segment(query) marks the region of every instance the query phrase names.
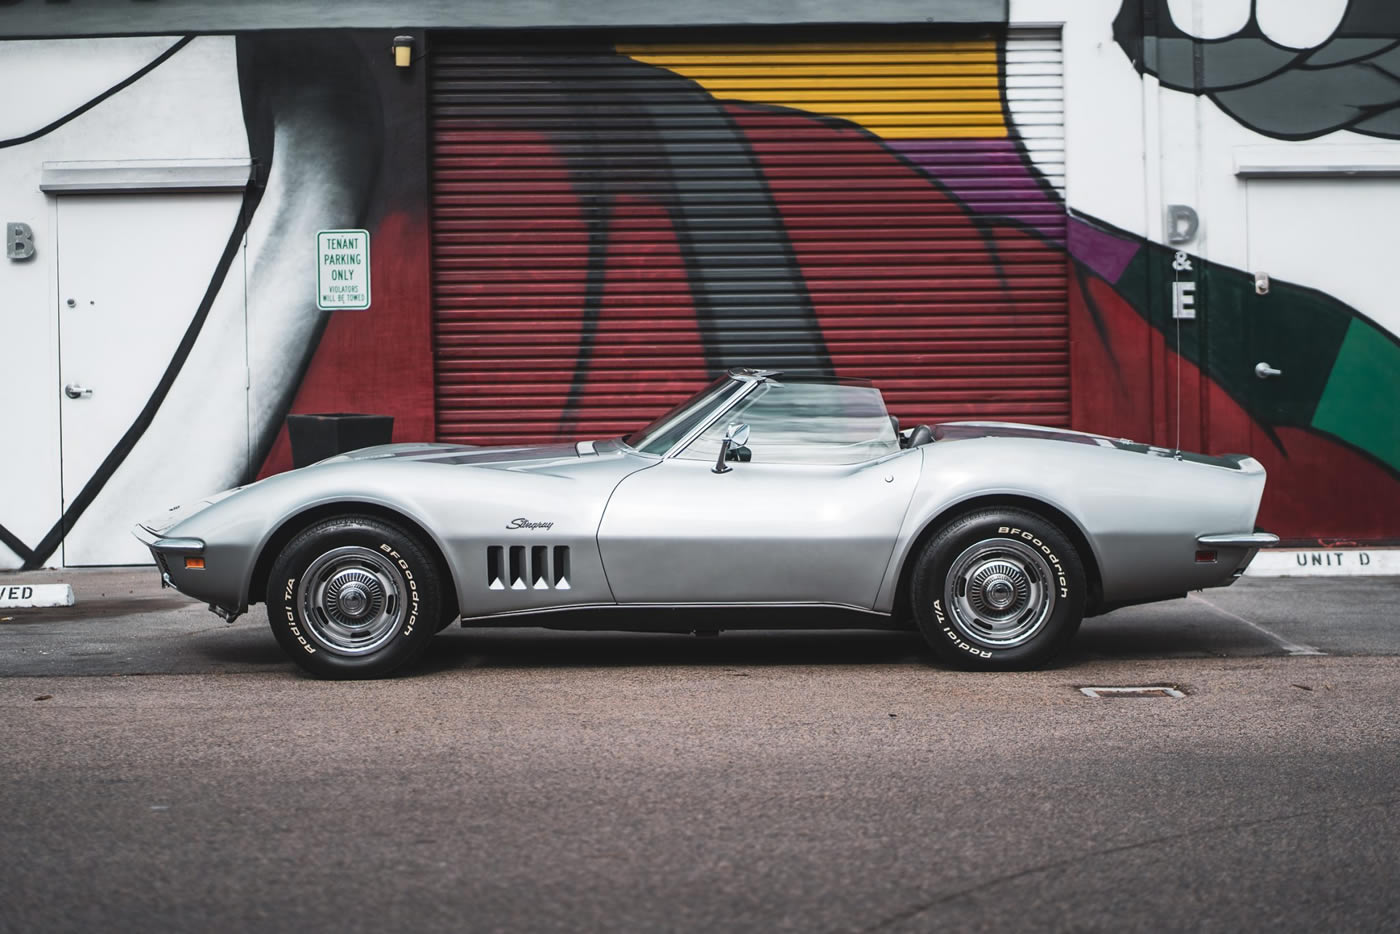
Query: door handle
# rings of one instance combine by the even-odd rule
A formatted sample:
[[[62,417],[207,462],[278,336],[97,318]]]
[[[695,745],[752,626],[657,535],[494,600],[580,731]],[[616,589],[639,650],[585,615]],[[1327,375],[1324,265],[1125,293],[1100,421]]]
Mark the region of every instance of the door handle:
[[[93,390],[74,383],[70,383],[64,387],[65,394],[71,399],[90,398],[93,394]]]
[[[1267,362],[1259,362],[1256,366],[1254,371],[1256,376],[1261,380],[1282,375],[1282,371],[1269,365]]]

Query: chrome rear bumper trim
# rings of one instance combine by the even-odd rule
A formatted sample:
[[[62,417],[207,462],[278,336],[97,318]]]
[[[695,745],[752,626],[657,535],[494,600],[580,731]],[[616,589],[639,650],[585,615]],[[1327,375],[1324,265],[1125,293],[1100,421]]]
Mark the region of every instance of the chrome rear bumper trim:
[[[1197,537],[1197,544],[1204,546],[1237,547],[1248,547],[1255,548],[1271,546],[1278,543],[1280,537],[1275,534],[1264,532],[1255,532],[1251,533],[1226,533],[1201,535]]]

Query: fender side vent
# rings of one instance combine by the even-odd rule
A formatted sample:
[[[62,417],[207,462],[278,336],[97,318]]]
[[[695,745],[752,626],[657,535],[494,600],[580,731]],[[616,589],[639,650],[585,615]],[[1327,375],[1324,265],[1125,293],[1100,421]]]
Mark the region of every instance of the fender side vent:
[[[533,589],[549,589],[548,546],[531,546],[530,577]]]
[[[551,546],[491,545],[486,550],[487,587],[492,590],[525,590],[570,589],[571,566],[569,546]]]
[[[503,571],[503,546],[488,546],[487,551],[487,581],[489,589],[496,590],[504,590]]]
[[[554,589],[565,590],[570,589],[569,579],[571,575],[570,556],[570,546],[555,546],[553,550],[554,559],[552,573]]]

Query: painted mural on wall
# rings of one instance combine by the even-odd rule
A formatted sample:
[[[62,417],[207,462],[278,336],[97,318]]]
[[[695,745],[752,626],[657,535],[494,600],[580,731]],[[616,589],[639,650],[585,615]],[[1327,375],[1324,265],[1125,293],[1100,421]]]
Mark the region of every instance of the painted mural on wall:
[[[209,279],[211,296],[246,258],[249,440],[241,456],[179,445],[198,436],[198,396],[187,389],[213,338],[197,305],[177,351],[139,415],[47,532],[17,535],[0,514],[0,542],[27,568],[49,563],[80,521],[126,521],[118,502],[157,463],[176,463],[204,492],[290,467],[283,421],[287,412],[368,411],[395,415],[395,440],[495,441],[625,432],[720,368],[744,363],[876,378],[903,422],[1010,417],[1168,443],[1176,436],[1213,449],[1227,436],[1264,460],[1274,478],[1259,521],[1305,530],[1308,538],[1392,539],[1400,525],[1400,347],[1393,333],[1335,297],[1276,278],[1269,296],[1256,295],[1250,272],[1187,256],[1205,326],[1177,331],[1165,288],[1181,276],[1179,253],[1065,205],[1059,157],[1038,147],[1008,71],[1008,32],[1002,29],[943,40],[597,44],[552,56],[499,44],[476,50],[472,82],[438,73],[437,183],[456,187],[430,211],[423,162],[428,70],[387,68],[380,32],[267,32],[170,42],[66,111],[0,141],[7,152],[56,140],[197,51],[231,43],[234,66],[223,71],[257,175],[233,229],[210,232],[228,246]],[[1264,138],[1299,140],[1339,130],[1393,138],[1400,25],[1384,3],[1347,3],[1331,38],[1285,51],[1252,14],[1235,35],[1202,41],[1177,28],[1164,1],[1126,0],[1111,26],[1134,68],[1213,103]],[[319,312],[305,281],[305,248],[320,228],[361,228],[372,234],[376,302],[368,312]],[[1163,414],[1164,370],[1180,364],[1199,404],[1177,417]],[[1267,384],[1248,377],[1262,339],[1290,379]],[[511,403],[515,416],[487,424],[463,412]],[[1005,366],[977,355],[1014,332]],[[432,331],[431,306],[470,312]],[[439,271],[436,295],[428,288],[429,250]],[[520,334],[544,310],[551,323]]]
[[[956,335],[925,327],[931,321],[1020,313],[1027,337],[1044,337],[1050,352],[1064,333],[1037,331],[1031,314],[1050,310],[1068,264],[1073,358],[1073,410],[1028,412],[1024,397],[1014,418],[1193,447],[1248,449],[1260,455],[1275,477],[1259,521],[1323,536],[1393,537],[1400,494],[1394,386],[1400,365],[1395,337],[1357,311],[1317,291],[1277,281],[1268,297],[1255,295],[1253,274],[1189,256],[1198,303],[1209,308],[1210,326],[1176,330],[1167,300],[1178,252],[1066,208],[1020,133],[1007,99],[1005,37],[950,43],[886,43],[878,47],[849,43],[618,46],[565,52],[571,78],[588,68],[609,78],[597,94],[560,81],[561,59],[536,52],[479,51],[475,60],[487,72],[457,86],[451,118],[439,125],[439,150],[480,150],[481,163],[451,162],[465,173],[457,193],[491,234],[511,242],[494,253],[478,244],[447,302],[478,317],[446,336],[461,347],[448,364],[475,375],[500,363],[500,308],[553,302],[563,326],[539,337],[538,352],[562,355],[570,376],[541,391],[538,359],[448,388],[460,398],[494,400],[502,392],[529,398],[538,422],[499,424],[439,417],[443,439],[497,441],[534,428],[541,438],[626,430],[614,401],[619,366],[636,367],[639,381],[687,388],[724,365],[760,363],[844,375],[874,375],[904,422],[992,416],[1007,387],[978,385],[967,370],[948,370],[976,395],[939,412],[924,395],[901,394],[901,374],[923,377],[947,364]],[[1185,412],[1164,414],[1156,408],[1178,357],[1196,391]],[[703,222],[718,213],[731,221],[744,201],[743,263],[736,263],[733,226],[716,236]],[[517,247],[577,220],[572,262],[555,246]],[[1266,384],[1252,375],[1261,354],[1288,368],[1289,380]],[[550,190],[550,211],[522,211],[522,197]],[[934,237],[958,237],[959,259],[950,267]],[[1355,478],[1375,494],[1364,499],[1335,484],[1336,476]],[[463,215],[439,207],[438,241]],[[766,293],[756,306],[734,300],[760,280]],[[850,217],[833,208],[832,189],[851,192]],[[644,136],[648,149],[618,146],[616,132]],[[860,88],[841,83],[843,66],[860,75]],[[729,163],[714,154],[720,140],[735,152]],[[562,119],[564,113],[590,113],[586,126]],[[692,155],[697,132],[711,149]],[[649,303],[628,297],[640,287]]]
[[[438,48],[435,75],[437,204],[435,210],[439,324],[439,436],[447,441],[498,441],[620,434],[691,391],[708,374],[739,364],[876,378],[899,417],[930,420],[972,416],[1069,423],[1064,260],[1039,241],[1064,242],[1064,206],[1015,141],[999,76],[1004,43],[982,37],[958,41],[776,42]],[[495,412],[503,399],[527,400],[519,419],[503,420]]]
[[[1265,295],[1256,291],[1253,273],[1192,257],[1189,262],[1206,326],[1178,329],[1171,316],[1168,287],[1179,276],[1176,251],[1085,216],[1071,229],[1071,251],[1079,270],[1073,304],[1093,322],[1104,364],[1094,368],[1082,343],[1075,374],[1116,374],[1102,389],[1111,393],[1126,368],[1151,366],[1134,331],[1145,323],[1201,384],[1201,410],[1187,415],[1198,438],[1247,440],[1272,474],[1259,521],[1297,539],[1394,539],[1400,520],[1400,339],[1370,316],[1319,290],[1275,279]],[[1113,25],[1114,38],[1139,72],[1155,76],[1165,88],[1206,97],[1226,115],[1263,138],[1302,141],[1341,131],[1389,139],[1400,139],[1400,11],[1386,0],[1335,0],[1304,11],[1242,0],[1212,8],[1211,13],[1239,15],[1233,31],[1202,38],[1175,20],[1167,0],[1124,0]],[[1254,376],[1255,361],[1267,359],[1288,375],[1284,380],[1261,380]],[[1095,423],[1114,420],[1112,412],[1098,411],[1087,417]],[[1312,272],[1277,270],[1283,279]],[[1307,231],[1303,236],[1326,237],[1325,231]]]
[[[1289,37],[1287,15],[1306,11],[1289,9],[1280,18],[1283,35],[1261,23],[1258,3],[1244,1],[1233,4],[1246,18],[1230,35],[1205,39],[1192,35],[1174,20],[1168,0],[1125,0],[1113,25],[1114,37],[1140,73],[1155,75],[1165,88],[1209,97],[1222,111],[1256,132],[1276,139],[1305,140],[1343,129],[1375,137],[1400,140],[1400,6],[1389,0],[1347,0],[1316,4],[1319,9],[1305,12],[1324,26],[1332,15],[1332,30],[1322,35]]]

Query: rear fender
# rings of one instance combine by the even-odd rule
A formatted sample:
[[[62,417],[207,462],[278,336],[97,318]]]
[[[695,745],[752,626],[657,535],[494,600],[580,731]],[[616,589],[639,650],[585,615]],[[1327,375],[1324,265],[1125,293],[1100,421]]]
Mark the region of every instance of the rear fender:
[[[903,567],[915,557],[927,534],[964,509],[1002,498],[1044,503],[1072,521],[1089,548],[1085,559],[1098,567],[1104,603],[1117,604],[1163,598],[1229,582],[1232,568],[1194,564],[1198,535],[1252,528],[1264,484],[1263,468],[1248,458],[1237,469],[1096,445],[1018,438],[983,438],[926,445],[922,473],[881,587],[877,610],[890,611],[898,594]]]

